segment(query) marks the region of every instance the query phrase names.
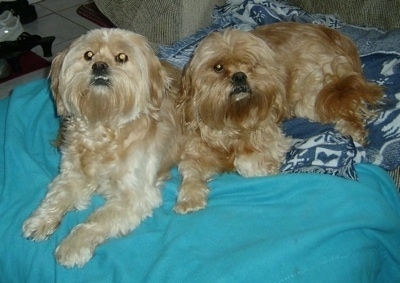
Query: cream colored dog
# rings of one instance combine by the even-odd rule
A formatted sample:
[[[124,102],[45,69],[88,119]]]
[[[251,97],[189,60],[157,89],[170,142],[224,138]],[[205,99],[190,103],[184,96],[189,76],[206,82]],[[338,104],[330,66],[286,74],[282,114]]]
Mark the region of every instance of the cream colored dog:
[[[56,249],[57,262],[67,267],[82,266],[92,257],[95,247],[110,238],[125,235],[138,226],[141,221],[152,214],[153,209],[161,204],[160,186],[169,169],[175,162],[175,141],[177,128],[174,111],[177,86],[180,82],[180,72],[167,65],[160,62],[144,37],[121,29],[98,29],[89,32],[72,43],[70,47],[55,57],[51,67],[51,86],[59,115],[64,119],[60,140],[62,156],[60,174],[50,183],[48,193],[38,208],[23,224],[23,236],[36,241],[46,240],[56,229],[67,212],[74,209],[85,209],[92,194],[102,194],[106,200],[103,206],[90,215],[86,222],[75,227]]]
[[[373,108],[377,106],[382,96],[381,88],[366,81],[362,74],[361,63],[355,46],[349,39],[336,31],[322,26],[296,23],[280,23],[261,27],[251,32],[230,29],[209,35],[199,45],[183,73],[182,90],[178,109],[183,117],[184,132],[188,139],[179,168],[183,178],[175,208],[178,213],[188,213],[205,207],[209,190],[206,182],[217,173],[228,171],[236,171],[244,177],[268,175],[277,173],[290,146],[290,140],[282,134],[279,124],[284,119],[295,117],[302,117],[323,123],[334,123],[337,130],[344,135],[351,135],[358,143],[365,144],[367,135],[365,120],[374,116]]]

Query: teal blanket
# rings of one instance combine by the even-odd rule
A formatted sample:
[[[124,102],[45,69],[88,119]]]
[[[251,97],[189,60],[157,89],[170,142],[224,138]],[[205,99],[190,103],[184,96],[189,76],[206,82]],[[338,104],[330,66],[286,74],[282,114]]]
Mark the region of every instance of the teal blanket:
[[[65,269],[56,263],[53,254],[55,248],[74,226],[84,221],[90,212],[103,203],[101,197],[94,197],[91,205],[87,210],[68,213],[57,231],[46,241],[38,243],[23,239],[21,231],[22,223],[37,206],[46,193],[46,186],[57,173],[60,157],[59,152],[50,144],[57,134],[58,122],[46,80],[38,80],[17,88],[9,98],[0,101],[0,282],[359,282],[400,282],[400,204],[399,195],[391,179],[383,169],[371,164],[356,164],[358,181],[322,174],[291,174],[245,179],[236,174],[225,174],[217,177],[209,184],[212,188],[208,205],[205,210],[189,215],[177,215],[172,210],[177,194],[177,188],[180,178],[175,168],[163,191],[163,205],[154,211],[153,215],[127,236],[120,239],[113,239],[97,248],[91,261],[82,268]]]

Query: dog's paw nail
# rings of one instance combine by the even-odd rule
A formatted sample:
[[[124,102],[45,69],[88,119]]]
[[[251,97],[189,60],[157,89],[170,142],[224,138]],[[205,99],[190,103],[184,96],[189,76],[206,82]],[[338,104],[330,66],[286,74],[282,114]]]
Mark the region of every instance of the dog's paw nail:
[[[49,236],[48,234],[43,234],[36,232],[38,231],[33,231],[29,234],[24,234],[24,236],[27,240],[36,242],[48,240]]]
[[[43,219],[29,218],[24,222],[22,229],[23,236],[27,239],[33,241],[43,241],[48,239],[49,237],[55,230],[58,226],[58,223],[54,224],[55,223],[50,223]]]
[[[187,214],[189,213],[198,211],[205,208],[206,204],[205,202],[196,204],[188,201],[183,201],[177,203],[174,208],[174,211],[179,214]]]
[[[26,239],[30,241],[36,242],[48,240],[49,236],[48,235],[44,236],[40,236],[28,235],[30,236],[25,236]]]

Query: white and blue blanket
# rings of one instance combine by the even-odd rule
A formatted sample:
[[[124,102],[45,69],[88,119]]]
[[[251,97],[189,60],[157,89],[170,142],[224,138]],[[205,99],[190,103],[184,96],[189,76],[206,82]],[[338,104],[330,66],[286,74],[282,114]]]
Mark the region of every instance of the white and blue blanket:
[[[269,24],[282,21],[290,21],[319,24],[334,28],[351,38],[357,45],[367,79],[385,87],[385,105],[378,117],[369,123],[368,128],[370,133],[368,146],[364,148],[354,142],[348,137],[343,137],[336,132],[331,125],[323,125],[303,119],[294,119],[285,122],[283,126],[286,133],[294,138],[294,143],[281,170],[284,173],[306,172],[325,173],[352,179],[357,179],[357,175],[354,169],[354,164],[361,163],[373,163],[387,170],[392,170],[400,166],[400,46],[398,42],[400,33],[398,29],[386,32],[373,28],[365,28],[344,23],[334,15],[309,14],[299,8],[288,5],[285,1],[257,0],[231,0],[225,5],[214,10],[214,24],[170,46],[162,46],[159,53],[160,57],[182,68],[188,61],[198,43],[209,33],[215,31],[230,27],[246,30],[250,30],[259,25]]]

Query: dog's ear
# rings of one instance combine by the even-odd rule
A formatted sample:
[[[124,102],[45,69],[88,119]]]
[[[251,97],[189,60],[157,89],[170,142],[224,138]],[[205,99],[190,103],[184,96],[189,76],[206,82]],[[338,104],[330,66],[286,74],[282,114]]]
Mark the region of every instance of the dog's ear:
[[[187,104],[190,102],[189,101],[193,100],[195,92],[195,87],[193,79],[193,74],[194,72],[192,66],[192,61],[193,59],[191,58],[182,71],[181,86],[178,99],[178,103],[179,105],[183,104]]]
[[[64,50],[56,55],[52,61],[49,77],[50,77],[51,81],[50,87],[51,87],[53,98],[56,103],[57,110],[57,114],[60,116],[65,116],[66,112],[61,96],[59,92],[60,74],[61,70],[67,51],[68,50]]]
[[[185,100],[191,96],[192,76],[190,69],[192,59],[190,59],[188,63],[185,66],[182,72],[181,89],[180,95],[179,99]]]
[[[151,104],[157,109],[159,109],[161,105],[164,94],[165,95],[171,84],[171,80],[169,75],[166,69],[161,64],[158,60],[154,60],[153,65],[152,63],[149,70],[150,86],[150,94]]]
[[[178,98],[177,103],[177,107],[180,111],[183,125],[194,121],[195,106],[194,99],[195,88],[193,80],[193,73],[191,67],[191,63],[192,59],[191,58],[185,66],[182,72],[181,84]]]

